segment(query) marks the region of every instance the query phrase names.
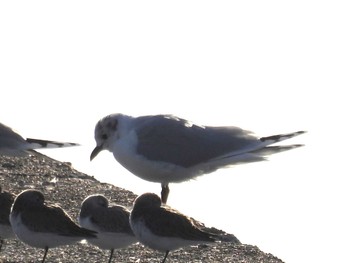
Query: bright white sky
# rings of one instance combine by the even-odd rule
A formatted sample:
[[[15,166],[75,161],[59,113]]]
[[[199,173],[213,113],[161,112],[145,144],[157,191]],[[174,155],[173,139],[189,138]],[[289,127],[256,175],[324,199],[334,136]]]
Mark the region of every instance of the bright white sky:
[[[305,143],[306,147],[272,157],[269,162],[242,166],[220,171],[191,182],[171,186],[169,204],[207,224],[232,232],[245,243],[255,245],[289,263],[316,262],[350,262],[348,243],[350,233],[348,148],[349,97],[345,92],[349,87],[350,31],[349,7],[345,1],[63,1],[1,1],[0,6],[0,86],[1,90],[0,121],[14,128],[24,136],[83,143],[83,147],[44,152],[51,156],[73,163],[74,167],[98,178],[140,193],[147,191],[159,192],[161,186],[142,181],[117,165],[110,153],[102,153],[90,164],[89,155],[94,146],[93,132],[95,123],[103,116],[116,112],[134,115],[169,113],[206,125],[233,125],[252,130],[261,136],[307,129],[308,134],[296,138],[290,143]]]

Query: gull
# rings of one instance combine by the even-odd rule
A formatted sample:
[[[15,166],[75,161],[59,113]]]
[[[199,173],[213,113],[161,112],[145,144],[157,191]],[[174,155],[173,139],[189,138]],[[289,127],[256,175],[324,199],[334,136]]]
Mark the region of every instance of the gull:
[[[113,206],[109,206],[109,201],[105,196],[98,194],[87,196],[87,198],[82,202],[82,204],[79,216],[79,224],[83,227],[97,232],[97,238],[91,239],[87,239],[90,243],[97,246],[101,249],[108,249],[111,251],[109,261],[107,262],[111,263],[114,250],[115,249],[126,247],[137,242],[137,240],[130,226],[129,221],[130,212],[125,207],[117,205]]]
[[[165,253],[162,263],[164,263],[170,251],[183,247],[194,245],[220,242],[231,242],[238,245],[242,243],[233,235],[219,230],[214,231],[212,228],[208,228],[203,224],[190,217],[186,216],[164,204],[162,202],[158,195],[151,193],[145,193],[135,199],[133,208],[130,215],[130,225],[136,236],[141,243],[151,248]]]
[[[148,181],[161,183],[162,189],[162,201],[166,203],[169,192],[169,183],[186,181],[201,175],[210,173],[218,169],[237,164],[253,162],[265,160],[265,156],[275,153],[296,148],[303,145],[298,144],[290,145],[269,146],[275,143],[305,133],[301,131],[285,134],[281,134],[258,138],[252,132],[233,126],[227,126],[217,127],[196,125],[186,120],[170,115],[159,115],[134,117],[121,114],[111,114],[98,121],[95,128],[95,134],[96,146],[90,155],[90,160],[94,159],[100,151],[105,150],[112,152],[115,158],[119,163],[136,176]]]
[[[31,153],[40,154],[33,150],[35,149],[54,148],[58,148],[74,146],[80,145],[76,143],[65,142],[61,142],[29,138],[25,139],[9,127],[5,125],[0,123],[0,155],[19,156],[23,156],[27,155]]]
[[[10,239],[15,238],[15,235],[10,224],[9,217],[11,209],[11,207],[15,198],[15,195],[11,193],[6,191],[2,191],[2,189],[0,186],[0,251],[2,247],[5,239]]]
[[[42,261],[44,263],[49,248],[52,248],[77,242],[90,238],[96,238],[96,234],[94,231],[83,228],[77,225],[65,211],[60,207],[56,205],[49,205],[45,203],[44,196],[42,192],[35,190],[26,190],[17,195],[16,197],[10,213],[10,221],[13,231],[20,240],[30,246],[40,248],[44,248],[45,252]]]

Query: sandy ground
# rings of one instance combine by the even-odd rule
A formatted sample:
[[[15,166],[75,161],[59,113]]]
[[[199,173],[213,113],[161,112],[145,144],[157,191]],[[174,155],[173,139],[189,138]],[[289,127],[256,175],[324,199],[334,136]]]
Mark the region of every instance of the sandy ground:
[[[105,195],[111,201],[131,208],[136,194],[109,184],[101,183],[91,176],[79,172],[71,167],[69,163],[62,163],[42,156],[12,157],[0,156],[0,184],[3,189],[17,194],[26,189],[36,189],[43,192],[47,201],[59,204],[76,222],[81,203],[88,195],[97,193]],[[254,262],[279,263],[284,262],[272,255],[264,253],[255,246],[249,245],[243,245],[235,246],[229,243],[220,243],[213,246],[200,245],[184,248],[170,253],[166,262],[238,262],[243,263]],[[103,250],[86,243],[77,243],[73,245],[50,249],[45,262],[108,262],[109,251]],[[19,262],[41,262],[44,250],[30,247],[17,239],[6,240],[0,254],[0,263]],[[145,247],[138,243],[125,249],[115,250],[113,262],[161,262],[165,254]]]

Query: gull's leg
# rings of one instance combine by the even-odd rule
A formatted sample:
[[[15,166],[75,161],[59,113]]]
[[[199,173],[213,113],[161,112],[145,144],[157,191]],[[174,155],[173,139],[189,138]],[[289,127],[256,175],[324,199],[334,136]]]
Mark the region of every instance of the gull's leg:
[[[49,248],[47,247],[45,247],[45,251],[44,256],[42,262],[43,263],[45,262],[46,256]]]
[[[162,262],[163,263],[165,263],[167,257],[169,253],[169,251],[166,251],[165,257],[164,258]]]
[[[163,184],[162,182],[162,186],[161,184],[162,187],[161,196],[162,203],[166,204],[168,197],[170,191],[169,186],[168,184]]]
[[[111,263],[113,255],[114,249],[111,249],[111,252],[110,257],[108,263]]]

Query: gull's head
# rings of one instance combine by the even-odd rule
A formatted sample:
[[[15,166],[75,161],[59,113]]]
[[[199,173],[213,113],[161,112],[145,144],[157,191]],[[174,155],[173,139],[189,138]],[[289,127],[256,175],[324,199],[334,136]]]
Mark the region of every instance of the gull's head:
[[[120,114],[113,114],[105,117],[98,121],[98,122],[95,127],[95,136],[96,146],[92,152],[90,158],[90,160],[92,160],[97,156],[99,152],[106,149],[108,150],[112,150],[113,142],[119,138],[118,132],[118,128],[122,115]]]

